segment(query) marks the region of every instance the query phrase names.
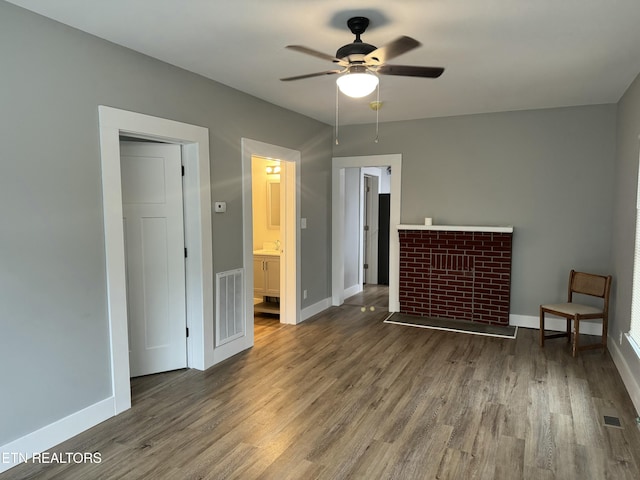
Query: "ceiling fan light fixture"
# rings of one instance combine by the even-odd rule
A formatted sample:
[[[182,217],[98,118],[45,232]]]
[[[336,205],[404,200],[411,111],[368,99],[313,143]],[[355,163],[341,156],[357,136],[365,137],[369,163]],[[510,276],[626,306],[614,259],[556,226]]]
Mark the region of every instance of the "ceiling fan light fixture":
[[[376,75],[368,72],[358,72],[354,73],[346,73],[338,77],[336,81],[339,89],[344,94],[353,98],[359,98],[364,97],[372,93],[377,87],[379,80]]]

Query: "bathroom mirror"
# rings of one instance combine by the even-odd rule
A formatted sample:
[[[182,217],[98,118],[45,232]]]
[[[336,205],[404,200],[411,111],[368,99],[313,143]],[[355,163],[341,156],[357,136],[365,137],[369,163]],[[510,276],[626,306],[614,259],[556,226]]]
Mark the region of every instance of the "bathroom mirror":
[[[280,229],[280,181],[275,179],[273,180],[267,180],[267,228],[272,229]]]

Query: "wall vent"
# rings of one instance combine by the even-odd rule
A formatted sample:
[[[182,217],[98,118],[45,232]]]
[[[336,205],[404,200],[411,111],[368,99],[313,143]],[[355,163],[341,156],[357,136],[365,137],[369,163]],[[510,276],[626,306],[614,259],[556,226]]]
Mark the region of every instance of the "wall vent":
[[[215,345],[220,346],[241,337],[246,334],[245,307],[243,269],[230,270],[232,271],[216,273],[216,334]]]

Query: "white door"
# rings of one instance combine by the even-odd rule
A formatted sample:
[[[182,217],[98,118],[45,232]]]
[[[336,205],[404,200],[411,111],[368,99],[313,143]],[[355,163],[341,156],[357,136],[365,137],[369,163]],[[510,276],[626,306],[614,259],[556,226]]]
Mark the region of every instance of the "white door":
[[[125,246],[126,254],[130,373],[132,377],[187,367],[186,336],[185,266],[181,153],[179,145],[121,142],[121,167]]]
[[[363,180],[363,191],[364,195],[363,210],[363,256],[362,254],[363,262],[363,283],[366,284],[373,283],[369,273],[369,264],[371,260],[371,180],[371,176],[367,175],[364,175]]]
[[[378,176],[364,175],[364,213],[363,252],[364,264],[363,269],[364,273],[363,278],[365,284],[378,284],[378,239],[379,235],[378,214],[379,207],[378,203],[379,181]]]

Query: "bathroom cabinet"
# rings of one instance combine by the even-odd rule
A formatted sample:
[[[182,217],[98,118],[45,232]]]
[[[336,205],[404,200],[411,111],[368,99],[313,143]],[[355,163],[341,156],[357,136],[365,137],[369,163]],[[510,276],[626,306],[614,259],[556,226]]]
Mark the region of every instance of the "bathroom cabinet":
[[[280,258],[276,255],[254,255],[254,297],[258,298],[267,297],[280,297]]]

